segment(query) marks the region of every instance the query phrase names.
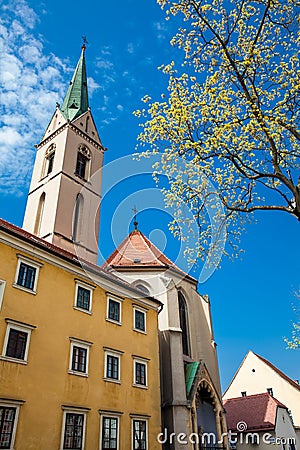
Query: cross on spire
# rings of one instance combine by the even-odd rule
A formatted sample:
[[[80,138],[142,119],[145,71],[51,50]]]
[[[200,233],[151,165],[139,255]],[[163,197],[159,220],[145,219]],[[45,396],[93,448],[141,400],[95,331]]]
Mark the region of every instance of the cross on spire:
[[[88,42],[86,36],[82,36],[83,43],[82,45],[82,49],[84,52],[86,48],[86,44],[88,44]]]
[[[135,205],[133,209],[132,207],[132,209],[134,213],[134,228],[135,230],[139,229],[136,227],[138,227],[137,216],[138,210],[137,210]]]

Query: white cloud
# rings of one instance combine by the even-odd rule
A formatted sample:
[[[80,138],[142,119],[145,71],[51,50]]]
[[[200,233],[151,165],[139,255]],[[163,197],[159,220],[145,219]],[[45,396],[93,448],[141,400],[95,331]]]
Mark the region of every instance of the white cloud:
[[[99,69],[111,70],[113,67],[113,63],[107,59],[101,58],[103,57],[98,57],[96,60],[96,67],[101,68]]]
[[[22,137],[20,133],[12,127],[5,126],[0,129],[0,142],[4,142],[7,146],[14,145],[20,145],[22,142]]]
[[[159,40],[163,40],[166,39],[167,36],[168,26],[166,22],[154,22],[153,25],[153,27],[156,32],[156,36]]]
[[[92,77],[88,77],[87,80],[89,93],[91,96],[92,97],[94,92],[100,88],[100,86]]]
[[[55,108],[55,102],[60,101],[65,92],[66,84],[62,74],[67,72],[66,64],[56,56],[44,52],[42,39],[35,36],[34,27],[38,20],[36,13],[29,7],[25,0],[12,0],[1,6],[0,15],[0,88],[1,93],[0,116],[0,191],[9,193],[20,194],[28,183],[31,175],[35,151],[33,145],[38,142]]]
[[[128,42],[127,48],[127,52],[131,54],[133,54],[135,50],[135,48],[134,44],[130,42],[129,44]]]

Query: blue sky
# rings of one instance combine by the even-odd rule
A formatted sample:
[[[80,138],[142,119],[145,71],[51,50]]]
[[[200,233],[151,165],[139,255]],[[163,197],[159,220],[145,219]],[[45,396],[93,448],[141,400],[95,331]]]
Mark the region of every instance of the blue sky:
[[[0,82],[1,86],[0,117],[0,216],[21,227],[34,159],[34,146],[39,140],[55,108],[55,101],[61,102],[80,54],[81,36],[86,35],[89,43],[86,53],[91,108],[103,145],[109,149],[105,155],[105,164],[134,153],[139,130],[138,121],[131,113],[142,105],[140,99],[146,94],[157,99],[165,89],[167,80],[156,68],[180,55],[169,46],[173,23],[164,21],[164,15],[154,0],[132,0],[108,2],[85,1],[84,3],[70,0],[45,2],[34,0],[13,0],[1,5],[0,24]],[[289,336],[293,319],[292,304],[296,302],[293,292],[299,289],[299,224],[295,219],[279,213],[256,214],[256,224],[249,225],[241,243],[244,252],[242,258],[234,261],[223,259],[220,269],[199,287],[199,291],[211,297],[215,335],[218,348],[222,385],[225,389],[249,348],[265,357],[294,379],[300,378],[300,351],[287,350],[282,336]],[[163,208],[161,199],[156,190],[150,175],[127,176],[125,164],[120,179],[104,197],[101,214],[100,251],[106,258],[131,229],[132,209],[135,204],[140,211],[138,217],[140,229],[172,259],[176,260],[180,244],[169,235],[167,226],[170,216]]]

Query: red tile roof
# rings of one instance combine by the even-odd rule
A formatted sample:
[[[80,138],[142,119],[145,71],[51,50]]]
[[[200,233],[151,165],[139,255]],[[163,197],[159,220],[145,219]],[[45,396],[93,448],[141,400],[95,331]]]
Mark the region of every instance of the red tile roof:
[[[97,265],[81,259],[77,255],[67,251],[40,238],[0,218],[0,231],[2,230],[11,234],[34,245],[68,261],[77,266],[83,267],[115,283],[133,291],[138,294],[141,294],[141,291],[109,271],[109,267],[103,268]],[[161,305],[160,301],[150,296],[146,296],[157,304]],[[145,296],[145,293],[142,295]]]
[[[109,257],[104,264],[103,267],[125,268],[171,268],[195,281],[193,277],[189,276],[180,269],[170,260],[139,230],[133,230]]]
[[[133,266],[137,267],[152,266],[159,266],[164,267],[173,265],[173,263],[149,241],[143,233],[138,230],[133,230],[123,241],[113,253],[109,257],[106,262],[109,266]]]
[[[279,407],[287,409],[288,408],[268,393],[261,393],[263,394],[258,394],[224,400],[224,406],[226,413],[227,429],[233,431],[239,431],[236,425],[240,422],[245,422],[247,425],[247,431],[260,431],[275,428],[277,409]]]

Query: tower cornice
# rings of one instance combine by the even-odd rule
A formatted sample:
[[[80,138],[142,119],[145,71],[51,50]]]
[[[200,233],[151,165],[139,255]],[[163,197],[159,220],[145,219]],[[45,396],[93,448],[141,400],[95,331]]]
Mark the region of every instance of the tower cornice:
[[[68,128],[75,132],[76,134],[82,138],[87,142],[93,145],[94,147],[103,152],[107,150],[108,149],[104,147],[72,123],[68,121],[40,142],[40,143],[34,146],[38,149],[54,139],[57,136],[61,133],[66,129]]]

